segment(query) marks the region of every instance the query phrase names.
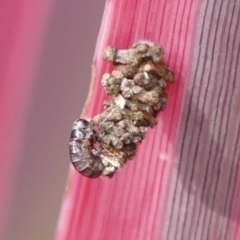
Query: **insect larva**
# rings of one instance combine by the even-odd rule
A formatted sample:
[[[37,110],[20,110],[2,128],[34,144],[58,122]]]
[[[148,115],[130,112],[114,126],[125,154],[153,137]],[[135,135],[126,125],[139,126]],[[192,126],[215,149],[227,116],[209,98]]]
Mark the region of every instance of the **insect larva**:
[[[92,119],[79,119],[75,121],[71,133],[69,145],[70,158],[72,163],[77,170],[86,177],[95,178],[99,176],[112,176],[126,164],[130,160],[135,156],[138,146],[144,139],[147,127],[152,127],[156,125],[157,121],[156,117],[159,111],[165,110],[167,99],[167,94],[165,91],[166,86],[174,81],[174,76],[173,72],[165,67],[163,61],[163,50],[159,45],[145,41],[136,43],[130,49],[118,50],[113,47],[107,47],[104,51],[104,58],[108,61],[113,62],[114,66],[112,73],[107,73],[103,75],[102,84],[107,94],[112,95],[112,99],[104,103],[105,107],[104,111]]]
[[[72,128],[69,144],[70,159],[76,170],[83,174],[85,176],[93,178],[100,176],[104,170],[104,166],[101,160],[101,157],[96,155],[93,153],[94,143],[96,140],[96,134],[92,128],[91,123],[84,119],[79,119],[74,122],[73,130]]]

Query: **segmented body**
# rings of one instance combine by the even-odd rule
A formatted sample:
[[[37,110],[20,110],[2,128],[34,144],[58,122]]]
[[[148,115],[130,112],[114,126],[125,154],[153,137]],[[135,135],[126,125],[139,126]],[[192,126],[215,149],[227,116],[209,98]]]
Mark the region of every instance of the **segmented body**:
[[[92,127],[92,123],[84,119],[77,119],[74,123],[70,138],[69,145],[70,160],[76,169],[78,171],[86,177],[95,178],[101,175],[104,170],[104,166],[102,162],[101,157],[95,154],[94,153],[94,145],[96,141],[96,133]]]
[[[114,70],[110,73],[104,74],[101,82],[107,94],[114,97],[104,103],[104,111],[90,120],[82,119],[76,120],[72,129],[69,144],[70,159],[76,170],[87,177],[94,178],[101,176],[106,176],[111,177],[135,156],[138,146],[144,139],[147,127],[154,127],[157,123],[156,117],[159,111],[163,111],[166,107],[167,99],[166,86],[174,81],[174,73],[163,65],[163,52],[161,46],[147,41],[135,43],[130,49],[118,50],[113,47],[107,47],[104,52],[104,59],[114,63]]]

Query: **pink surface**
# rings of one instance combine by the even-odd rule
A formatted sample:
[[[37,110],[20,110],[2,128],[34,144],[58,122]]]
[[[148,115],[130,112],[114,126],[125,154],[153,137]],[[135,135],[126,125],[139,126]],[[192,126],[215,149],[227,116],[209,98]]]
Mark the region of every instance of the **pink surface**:
[[[103,107],[102,103],[106,96],[100,83],[101,78],[103,73],[110,71],[111,66],[102,59],[103,48],[108,45],[113,45],[119,48],[127,47],[137,40],[144,39],[160,43],[164,49],[167,65],[176,73],[176,83],[168,88],[169,98],[167,110],[159,114],[159,122],[156,128],[148,131],[147,137],[138,149],[137,157],[122,170],[111,179],[100,179],[94,180],[84,178],[71,168],[69,182],[62,208],[57,231],[56,239],[60,240],[69,239],[158,239],[162,232],[167,202],[167,198],[172,168],[174,162],[176,139],[181,118],[181,112],[186,85],[188,78],[190,63],[192,57],[193,41],[199,8],[199,2],[188,1],[173,3],[169,1],[124,1],[107,1],[94,59],[95,73],[93,95],[85,113],[87,117],[93,116],[101,111]]]
[[[163,239],[194,239],[198,240],[207,239],[239,239],[239,235],[234,237],[235,232],[239,232],[239,209],[240,205],[239,198],[239,147],[240,121],[239,106],[240,87],[239,83],[240,71],[239,67],[240,33],[240,7],[239,2],[234,0],[229,1],[213,0],[202,2],[197,25],[197,31],[191,70],[184,105],[176,155],[176,164],[171,179],[171,187],[168,202],[164,235]]]
[[[213,239],[226,240],[239,239],[240,203],[239,145],[240,141],[240,83],[239,53],[240,33],[240,6],[238,0],[180,1],[143,1],[109,0],[106,5],[103,21],[93,61],[96,70],[93,95],[84,116],[92,116],[102,111],[102,103],[106,96],[100,84],[100,80],[103,73],[111,70],[111,65],[102,61],[102,49],[110,43],[120,47],[127,47],[139,39],[148,39],[164,45],[166,64],[176,72],[176,83],[168,87],[169,101],[166,111],[159,114],[159,123],[157,127],[148,131],[148,135],[139,148],[137,157],[112,179],[87,180],[71,168],[69,182],[60,215],[56,239],[111,239],[131,239],[196,240]],[[16,239],[31,240],[52,239],[69,162],[67,143],[71,127],[82,108],[82,102],[85,98],[90,77],[90,64],[103,2],[94,0],[84,1],[0,0],[1,29],[0,92],[0,132],[1,136],[0,169],[0,239],[8,240]]]

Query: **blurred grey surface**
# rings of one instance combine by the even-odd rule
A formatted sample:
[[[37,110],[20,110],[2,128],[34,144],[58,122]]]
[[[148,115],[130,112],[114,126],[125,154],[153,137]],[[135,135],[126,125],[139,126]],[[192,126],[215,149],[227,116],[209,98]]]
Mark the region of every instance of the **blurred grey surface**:
[[[7,240],[44,240],[53,239],[58,216],[63,195],[69,167],[68,146],[68,140],[71,128],[74,120],[79,117],[84,103],[86,99],[91,77],[91,64],[95,46],[103,12],[105,2],[101,1],[87,0],[89,1],[75,0],[64,1],[62,0],[55,0],[52,9],[39,65],[35,77],[30,106],[26,123],[26,130],[23,141],[23,150],[20,156],[18,169],[14,181],[13,201],[10,204],[10,214],[8,223],[5,233]]]

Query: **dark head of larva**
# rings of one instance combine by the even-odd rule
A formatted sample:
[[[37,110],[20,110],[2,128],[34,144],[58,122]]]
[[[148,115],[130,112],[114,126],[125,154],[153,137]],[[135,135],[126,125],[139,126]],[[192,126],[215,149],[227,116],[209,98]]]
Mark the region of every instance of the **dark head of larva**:
[[[90,126],[90,122],[84,119],[79,119],[75,121],[70,135],[70,139],[78,139],[78,140],[86,138],[88,136],[86,136],[89,131],[88,130]]]
[[[90,178],[95,178],[101,175],[104,169],[104,166],[102,162],[100,157],[94,153],[94,144],[96,141],[96,133],[91,122],[85,119],[77,119],[74,123],[70,136],[69,147],[70,159],[73,165],[76,169],[79,172],[83,175]]]
[[[138,146],[144,139],[147,127],[154,127],[157,123],[157,114],[165,109],[167,102],[167,94],[165,90],[166,86],[174,81],[174,73],[164,65],[164,59],[162,47],[158,44],[147,41],[141,41],[134,44],[131,48],[120,50],[111,46],[106,47],[103,54],[106,61],[114,63],[114,70],[110,73],[104,74],[101,82],[107,94],[112,96],[112,99],[104,103],[105,107],[103,112],[99,114],[92,119],[87,120],[82,118],[75,121],[70,135],[69,148],[70,158],[72,163],[78,172],[87,177],[94,178],[101,176],[106,176],[111,177],[125,165],[130,160],[135,156]]]

